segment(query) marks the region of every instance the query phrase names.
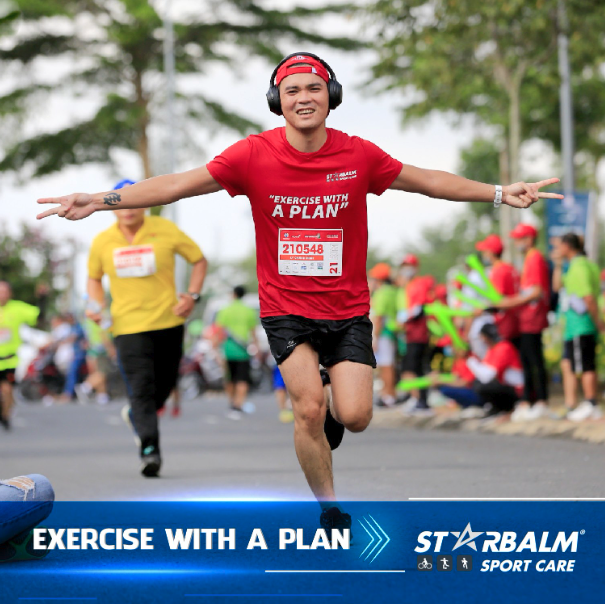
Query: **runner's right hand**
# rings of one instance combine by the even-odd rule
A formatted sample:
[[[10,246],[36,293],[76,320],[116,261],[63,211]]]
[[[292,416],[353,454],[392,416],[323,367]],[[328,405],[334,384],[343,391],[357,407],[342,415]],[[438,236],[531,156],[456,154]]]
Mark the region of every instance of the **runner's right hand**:
[[[37,215],[37,219],[41,219],[53,215],[70,220],[79,220],[85,218],[94,213],[95,209],[92,195],[85,193],[76,193],[69,195],[60,197],[42,198],[37,200],[37,204],[58,204],[57,206]]]

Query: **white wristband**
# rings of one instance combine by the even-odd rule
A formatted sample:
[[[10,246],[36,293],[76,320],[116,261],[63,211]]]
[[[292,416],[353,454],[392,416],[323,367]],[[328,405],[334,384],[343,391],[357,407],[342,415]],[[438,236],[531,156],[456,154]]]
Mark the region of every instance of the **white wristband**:
[[[495,185],[495,189],[494,206],[495,208],[499,208],[502,202],[502,197],[503,193],[502,186],[500,185]]]

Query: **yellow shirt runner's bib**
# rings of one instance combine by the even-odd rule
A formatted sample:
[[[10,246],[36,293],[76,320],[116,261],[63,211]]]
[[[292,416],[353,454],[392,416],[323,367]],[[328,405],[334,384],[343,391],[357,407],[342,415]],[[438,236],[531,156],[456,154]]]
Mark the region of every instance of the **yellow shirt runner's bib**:
[[[169,220],[154,216],[145,216],[144,222],[130,245],[116,223],[95,238],[90,249],[88,268],[90,278],[99,280],[105,275],[109,276],[110,291],[112,299],[111,312],[113,321],[112,332],[114,336],[169,328],[184,324],[184,319],[173,314],[172,307],[178,303],[174,279],[175,254],[181,255],[190,263],[198,262],[204,255],[198,245]]]

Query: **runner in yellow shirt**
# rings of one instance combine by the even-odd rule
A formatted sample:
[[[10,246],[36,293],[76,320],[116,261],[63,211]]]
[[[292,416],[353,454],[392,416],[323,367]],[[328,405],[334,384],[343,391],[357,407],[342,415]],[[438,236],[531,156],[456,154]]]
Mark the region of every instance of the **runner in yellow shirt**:
[[[34,326],[40,321],[42,304],[38,307],[12,299],[12,289],[9,283],[5,281],[0,281],[0,386],[1,404],[0,423],[6,430],[10,430],[10,419],[13,402],[13,385],[15,381],[15,371],[18,365],[18,350],[22,343],[19,331],[22,325]],[[41,303],[46,299],[45,292],[38,287],[38,293]]]
[[[104,275],[108,275],[112,302],[111,306],[112,330],[120,364],[127,382],[130,405],[123,409],[123,417],[132,427],[140,444],[143,476],[158,476],[161,464],[157,411],[162,408],[177,380],[179,365],[183,350],[183,325],[199,298],[208,265],[199,246],[173,223],[161,217],[146,216],[144,209],[115,210],[116,223],[95,238],[91,247],[88,265],[88,297],[103,308],[106,302],[101,280]],[[180,255],[193,265],[188,291],[177,295],[174,278],[175,254]],[[88,316],[100,324],[102,312],[88,312]],[[121,181],[115,189],[134,184],[132,181]]]

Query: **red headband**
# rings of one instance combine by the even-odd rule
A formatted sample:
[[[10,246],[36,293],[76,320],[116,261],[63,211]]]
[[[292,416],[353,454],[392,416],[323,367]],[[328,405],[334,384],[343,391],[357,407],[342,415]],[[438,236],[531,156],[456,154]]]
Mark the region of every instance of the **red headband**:
[[[326,68],[317,60],[312,57],[304,55],[297,55],[292,57],[282,64],[277,71],[275,78],[275,85],[278,86],[285,77],[298,73],[314,73],[323,79],[326,83],[329,82],[330,77]],[[305,65],[296,65],[301,63],[305,63]]]

